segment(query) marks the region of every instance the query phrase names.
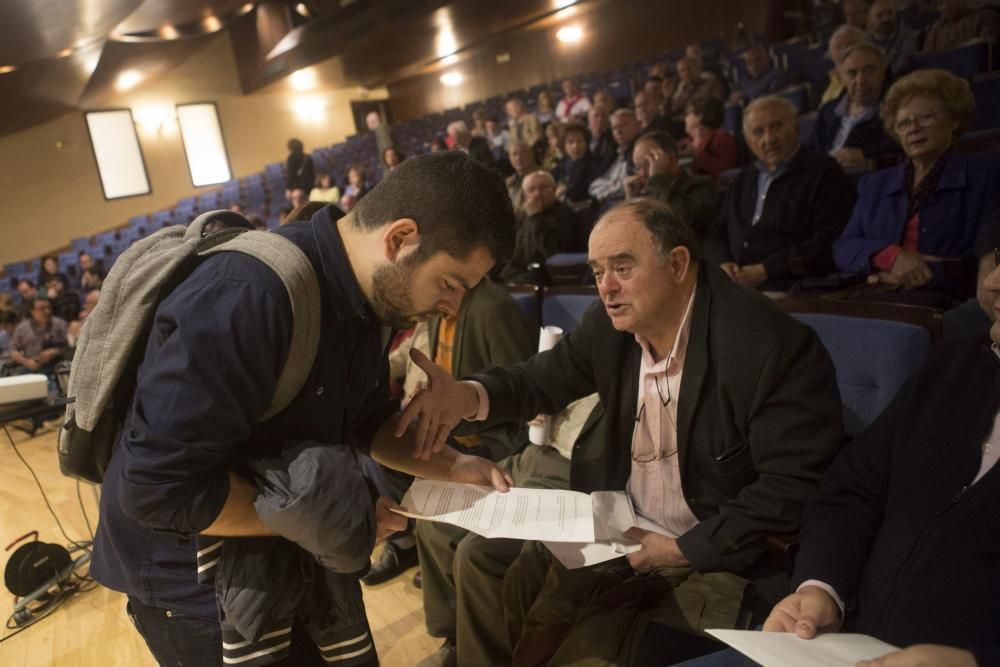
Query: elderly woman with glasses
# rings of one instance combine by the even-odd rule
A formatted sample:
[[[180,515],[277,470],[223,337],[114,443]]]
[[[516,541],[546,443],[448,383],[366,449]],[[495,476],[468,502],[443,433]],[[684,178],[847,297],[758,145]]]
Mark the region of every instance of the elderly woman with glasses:
[[[919,70],[897,81],[889,90],[880,110],[885,128],[901,146],[907,158],[903,164],[867,175],[859,184],[858,200],[844,234],[834,244],[834,259],[841,272],[869,274],[868,281],[907,290],[921,289],[954,298],[971,296],[975,275],[977,233],[1000,201],[1000,159],[992,155],[965,155],[955,152],[955,144],[973,111],[974,101],[967,81],[941,70]],[[899,300],[930,305],[947,305],[904,295]]]

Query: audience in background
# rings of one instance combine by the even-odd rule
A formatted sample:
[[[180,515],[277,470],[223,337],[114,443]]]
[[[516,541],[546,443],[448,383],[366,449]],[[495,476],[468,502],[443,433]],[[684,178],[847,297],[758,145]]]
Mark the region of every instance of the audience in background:
[[[98,278],[102,283],[105,272],[103,262],[95,261],[90,253],[86,251],[79,251],[77,259],[77,277],[79,285],[85,292],[88,288],[88,280],[93,281],[94,277],[88,278],[88,273]]]
[[[508,119],[509,142],[514,143],[522,143],[532,147],[542,138],[542,130],[538,118],[533,114],[526,112],[524,102],[519,98],[513,97],[507,100],[505,108]]]
[[[705,253],[708,259],[717,264],[735,281],[750,287],[786,292],[797,280],[811,276],[825,276],[833,270],[832,245],[845,227],[855,200],[854,187],[837,162],[825,155],[818,155],[800,143],[796,106],[783,97],[770,96],[757,99],[748,106],[743,116],[744,136],[757,161],[743,169],[728,189],[721,212],[705,242]]]
[[[846,89],[837,100],[826,103],[819,109],[815,125],[813,147],[820,152],[828,153],[838,161],[845,170],[856,171],[872,166],[889,166],[898,159],[899,148],[886,133],[879,113],[880,103],[886,81],[886,63],[884,54],[877,46],[864,42],[848,48],[838,67],[838,74]]]
[[[325,171],[318,173],[314,187],[309,191],[308,201],[315,202],[323,202],[334,203],[339,201],[341,196],[340,190],[335,183],[330,173]]]
[[[551,172],[564,157],[562,142],[563,144],[562,125],[558,122],[553,122],[545,126],[545,144],[540,163],[541,168],[546,171]]]
[[[564,156],[552,171],[557,184],[556,194],[559,199],[572,203],[589,202],[590,198],[588,191],[590,184],[600,173],[596,157],[590,152],[589,145],[590,134],[587,127],[577,122],[570,122],[563,127],[563,148]]]
[[[293,138],[288,141],[287,146],[289,153],[285,167],[286,182],[285,195],[286,200],[292,201],[292,190],[301,190],[307,193],[315,186],[315,169],[311,156],[305,153],[303,143],[298,139]]]
[[[12,335],[10,345],[10,358],[19,368],[21,373],[36,372],[52,375],[54,363],[62,359],[63,351],[67,343],[67,324],[65,320],[53,316],[51,304],[47,298],[37,297],[32,302],[31,316],[19,322]]]
[[[673,136],[680,134],[680,122],[660,115],[659,110],[658,98],[644,90],[637,93],[634,98],[634,109],[641,133],[657,131],[669,133]]]
[[[340,208],[346,212],[350,212],[361,198],[366,194],[369,188],[364,167],[358,163],[350,166],[347,175],[347,180],[348,184],[345,189],[340,201]]]
[[[740,78],[736,87],[730,95],[729,102],[735,104],[747,103],[759,97],[776,92],[789,85],[784,71],[773,66],[769,53],[763,45],[755,43],[743,53],[742,58],[746,66],[746,75]]]
[[[590,230],[585,228],[572,208],[557,199],[555,179],[546,171],[534,171],[523,179],[523,205],[517,209],[515,248],[510,259],[499,273],[499,279],[506,283],[546,284],[544,268],[547,258],[558,253],[583,251]]]
[[[487,119],[485,122],[485,137],[489,144],[495,161],[499,162],[501,157],[505,154],[508,149],[509,141],[509,133],[507,129],[501,127],[499,123],[493,119]]]
[[[366,116],[366,124],[369,130],[374,133],[376,142],[376,153],[384,168],[386,165],[384,161],[386,149],[395,147],[395,143],[391,134],[388,124],[384,122],[380,112],[372,110]]]
[[[83,305],[80,311],[77,319],[82,322],[87,318],[97,305],[100,297],[100,289],[92,289],[85,294]]]
[[[842,0],[842,8],[844,20],[846,24],[862,30],[866,28],[868,13],[868,0]]]
[[[487,117],[486,111],[482,108],[477,108],[472,113],[472,126],[470,129],[471,136],[488,139],[488,135],[486,127]]]
[[[567,78],[562,81],[562,87],[563,95],[556,107],[555,114],[560,121],[567,122],[571,120],[579,118],[587,114],[592,105],[586,94],[580,91],[575,80],[571,78]]]
[[[928,29],[923,42],[923,50],[930,51],[950,48],[971,40],[979,38],[994,41],[1000,40],[1000,16],[996,7],[971,8],[967,0],[939,0],[940,18]]]
[[[495,162],[489,143],[483,137],[474,137],[469,130],[464,120],[457,120],[448,124],[447,133],[454,141],[454,149],[463,151],[475,160],[489,167],[493,167]]]
[[[631,161],[635,139],[640,135],[640,129],[634,110],[623,108],[615,111],[611,117],[611,132],[617,146],[617,155],[603,173],[591,183],[588,191],[591,197],[599,203],[601,207],[606,208],[625,198],[624,180],[634,169]]]
[[[11,339],[19,321],[17,313],[12,308],[0,308],[0,362],[9,360],[10,356],[10,351]]]
[[[386,173],[387,173],[395,169],[405,158],[397,148],[393,147],[389,147],[383,151],[382,158],[383,167]]]
[[[291,190],[287,199],[291,208],[295,208],[303,205],[309,201],[308,192],[306,189],[300,188],[295,188]]]
[[[693,230],[697,238],[704,238],[708,228],[718,215],[720,204],[719,194],[712,179],[704,176],[690,175],[680,167],[677,145],[672,136],[664,132],[651,132],[640,136],[636,141],[633,151],[633,162],[636,174],[626,177],[624,184],[627,198],[650,197],[669,205],[673,212]]]
[[[702,71],[700,61],[688,55],[678,60],[676,66],[679,79],[679,83],[672,99],[672,115],[679,118],[683,115],[688,104],[697,100],[712,97],[719,99],[725,99],[725,90],[722,83],[712,74]]]
[[[92,290],[98,290],[103,286],[104,276],[103,270],[98,266],[90,266],[84,270],[82,274],[81,285],[82,291],[85,292]]]
[[[712,76],[725,87],[726,83],[726,77],[721,65],[717,59],[706,59],[703,48],[697,44],[690,44],[685,47],[684,53],[686,57],[695,59],[698,63],[702,71],[706,72]],[[669,78],[673,75],[674,81],[676,84],[676,70],[672,70],[665,66],[662,72],[656,74],[665,80]]]
[[[716,179],[722,172],[738,167],[739,150],[735,138],[725,129],[721,127],[724,120],[724,107],[721,101],[713,98],[706,98],[689,105],[684,118],[685,130],[688,138],[681,150],[681,155],[692,158],[691,168],[696,173],[709,175]]]
[[[46,291],[51,307],[54,316],[63,320],[68,323],[77,319],[81,308],[80,295],[74,291],[67,291],[63,282],[58,276],[53,275],[48,278],[46,285]]]
[[[58,257],[51,255],[43,257],[41,261],[41,267],[38,274],[37,281],[38,288],[44,291],[46,296],[50,278],[56,277],[63,285],[65,289],[70,289],[69,280],[65,273],[60,271]]]
[[[553,121],[556,117],[555,109],[552,98],[552,93],[548,90],[543,90],[538,93],[535,114],[540,124],[544,126]]]
[[[597,163],[599,172],[603,173],[614,160],[617,153],[617,146],[610,125],[610,110],[602,105],[595,104],[588,113],[588,126],[590,133],[590,151]]]
[[[912,57],[919,49],[919,32],[904,24],[899,18],[893,0],[875,0],[870,7],[867,22],[867,30],[873,43],[885,52],[890,74],[894,79],[900,77],[909,70]]]
[[[857,44],[869,41],[869,37],[863,30],[847,25],[842,25],[831,36],[829,42],[829,56],[835,67],[829,71],[829,83],[822,95],[820,101],[821,106],[829,102],[834,101],[841,97],[844,90],[844,84],[840,78],[837,67],[849,48]]]
[[[598,106],[602,108],[609,114],[614,111],[617,106],[614,100],[605,88],[599,88],[594,92],[593,99],[593,106]]]
[[[35,285],[31,280],[21,278],[17,283],[16,288],[20,298],[16,308],[19,320],[28,317],[31,313],[34,304],[34,300],[41,295]]]
[[[514,171],[512,175],[508,177],[506,183],[516,213],[523,207],[524,195],[522,188],[524,177],[538,169],[533,150],[528,144],[511,140],[508,151],[508,159]]]
[[[973,245],[979,229],[1000,203],[1000,160],[994,155],[964,155],[954,152],[954,145],[973,110],[974,102],[968,82],[942,70],[920,70],[901,79],[890,88],[881,112],[888,131],[901,145],[906,157],[904,164],[865,176],[858,187],[859,199],[846,229],[833,246],[837,265],[843,272],[869,274],[871,281],[894,288],[885,298],[932,305],[948,305],[951,299],[971,297],[975,268]]]

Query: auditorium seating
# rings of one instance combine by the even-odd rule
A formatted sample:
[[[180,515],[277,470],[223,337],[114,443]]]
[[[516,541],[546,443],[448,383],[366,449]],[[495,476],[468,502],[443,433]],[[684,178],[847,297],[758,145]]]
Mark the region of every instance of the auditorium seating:
[[[548,287],[544,289],[541,309],[543,326],[559,326],[565,334],[573,331],[580,322],[587,309],[598,300],[596,288],[592,286],[588,287]]]

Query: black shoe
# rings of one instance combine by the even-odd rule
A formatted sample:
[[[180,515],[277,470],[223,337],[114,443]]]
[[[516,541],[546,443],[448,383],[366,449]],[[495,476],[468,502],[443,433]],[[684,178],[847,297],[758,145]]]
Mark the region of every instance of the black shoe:
[[[425,658],[417,663],[417,667],[457,667],[457,653],[455,640],[449,637],[440,648],[433,654]]]
[[[368,574],[360,580],[368,586],[382,583],[397,576],[418,563],[418,554],[415,546],[408,549],[400,548],[390,541],[385,544],[379,556],[372,565]]]
[[[422,589],[422,571],[418,571],[414,576],[412,582],[415,588]]]

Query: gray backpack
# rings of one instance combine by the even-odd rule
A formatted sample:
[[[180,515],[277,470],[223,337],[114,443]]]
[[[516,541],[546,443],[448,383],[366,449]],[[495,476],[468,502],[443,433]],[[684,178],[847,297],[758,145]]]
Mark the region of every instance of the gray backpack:
[[[164,228],[134,243],[118,258],[103,285],[98,305],[85,321],[78,342],[68,382],[65,424],[59,433],[58,454],[62,474],[100,484],[134,395],[138,373],[158,304],[208,256],[221,252],[242,252],[260,260],[280,277],[290,296],[293,324],[289,353],[270,405],[258,420],[263,422],[285,409],[301,389],[311,370],[319,344],[321,308],[319,283],[309,259],[293,242],[275,234],[255,231],[244,217],[231,211],[212,211],[201,215],[188,226],[179,225]]]

